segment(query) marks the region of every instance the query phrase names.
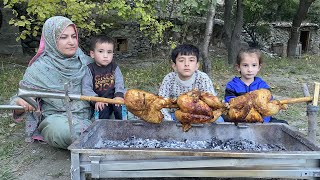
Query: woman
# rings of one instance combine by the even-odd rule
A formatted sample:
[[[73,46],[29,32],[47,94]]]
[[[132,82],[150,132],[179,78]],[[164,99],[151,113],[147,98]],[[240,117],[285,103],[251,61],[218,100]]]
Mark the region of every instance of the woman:
[[[78,46],[78,35],[76,27],[70,19],[60,16],[56,16],[48,19],[43,26],[42,35],[39,50],[35,57],[31,60],[21,83],[24,84],[31,85],[32,87],[56,91],[63,91],[65,82],[72,84],[68,91],[73,94],[81,94],[81,80],[85,73],[85,68],[87,64],[91,62],[91,58],[85,55]],[[42,118],[39,122],[38,129],[46,142],[52,146],[66,149],[72,142],[68,122],[65,103],[63,99],[41,98],[40,101],[41,106]],[[90,117],[92,113],[91,112],[89,103],[85,101],[71,101],[71,108],[73,124],[76,132],[78,135],[91,124]],[[14,100],[16,104],[24,107],[24,111],[15,111],[15,116],[21,116],[26,111],[32,111],[35,109],[24,100],[18,98]]]

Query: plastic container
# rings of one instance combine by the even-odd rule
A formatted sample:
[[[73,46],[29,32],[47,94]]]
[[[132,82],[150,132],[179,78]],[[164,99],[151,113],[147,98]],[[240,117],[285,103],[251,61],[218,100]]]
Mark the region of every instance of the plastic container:
[[[127,120],[128,118],[128,114],[127,109],[125,105],[122,105],[122,118],[123,120]]]

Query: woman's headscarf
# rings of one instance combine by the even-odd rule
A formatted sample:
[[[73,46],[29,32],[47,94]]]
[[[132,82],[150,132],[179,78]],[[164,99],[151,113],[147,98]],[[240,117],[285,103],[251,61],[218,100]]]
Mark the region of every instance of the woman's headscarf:
[[[70,83],[69,91],[67,92],[74,94],[81,94],[81,81],[85,73],[86,65],[92,61],[90,57],[84,54],[79,47],[73,57],[67,57],[60,53],[56,44],[57,40],[66,28],[71,25],[76,29],[76,27],[70,19],[60,16],[56,16],[48,19],[44,24],[42,32],[42,41],[38,52],[35,57],[31,60],[30,64],[25,73],[23,79],[20,83],[20,86],[26,86],[33,89],[40,89],[48,91],[55,91],[64,92],[64,83]],[[42,98],[43,103],[42,108],[44,115],[48,115],[62,112],[65,111],[65,105],[64,100],[51,98]],[[72,101],[72,109],[73,115],[88,111],[90,103],[82,101]]]
[[[88,56],[84,55],[84,54],[80,48],[78,48],[74,56],[70,57],[66,57],[62,54],[58,50],[56,42],[65,29],[70,25],[74,27],[77,35],[76,26],[71,20],[65,17],[59,16],[55,16],[48,19],[45,23],[43,27],[39,50],[35,57],[31,60],[28,68],[24,76],[23,81],[28,84],[31,84],[37,87],[47,89],[49,90],[62,91],[64,90],[64,83],[69,82],[74,86],[79,86],[81,80],[85,73],[85,67],[91,60]],[[75,93],[80,93],[79,88]]]

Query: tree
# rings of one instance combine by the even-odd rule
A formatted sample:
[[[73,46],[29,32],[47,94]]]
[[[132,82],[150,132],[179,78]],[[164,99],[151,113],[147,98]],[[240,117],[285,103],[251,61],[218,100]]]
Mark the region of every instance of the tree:
[[[224,21],[225,22],[224,27],[224,40],[227,48],[228,56],[228,64],[233,64],[240,49],[240,45],[241,45],[240,39],[243,23],[243,4],[242,0],[237,0],[236,7],[235,17],[235,21],[233,22],[231,17],[232,15],[232,8],[234,1],[235,0],[225,0],[225,4]]]
[[[206,73],[207,73],[209,77],[212,77],[212,71],[211,62],[209,58],[208,59],[209,46],[213,28],[214,24],[215,9],[216,9],[217,0],[211,0],[209,3],[208,9],[208,13],[206,23],[206,28],[204,37],[203,48],[202,47],[203,63],[202,70]]]
[[[125,0],[115,0],[103,1],[89,0],[85,1],[75,0],[40,0],[42,1],[34,0],[5,0],[4,3],[6,8],[12,8],[17,18],[10,20],[10,24],[23,28],[23,30],[17,39],[23,39],[27,36],[39,36],[39,32],[45,20],[52,16],[59,15],[65,16],[69,18],[80,28],[84,35],[90,35],[93,33],[98,33],[123,21],[133,21],[138,23],[141,31],[145,32],[145,34],[151,38],[151,42],[154,43],[159,42],[165,29],[172,26],[172,23],[168,21],[164,21],[159,19],[154,8],[154,6],[157,0],[141,1],[143,0],[133,0],[129,1]]]
[[[295,56],[297,44],[298,44],[299,36],[300,32],[299,29],[303,20],[304,20],[308,12],[308,10],[311,5],[315,0],[300,0],[298,9],[293,19],[293,20],[290,32],[290,37],[288,41],[287,52],[288,56],[291,57]]]
[[[2,27],[2,23],[3,19],[2,20],[3,16],[2,18],[2,12],[0,8],[0,29]]]
[[[252,46],[259,47],[259,43],[257,38],[258,36],[262,37],[264,36],[268,36],[269,30],[268,22],[281,21],[286,21],[291,20],[294,13],[298,6],[298,1],[294,0],[267,0],[269,1],[261,0],[244,0],[244,22],[243,27],[246,33],[250,36],[251,40],[248,45]]]

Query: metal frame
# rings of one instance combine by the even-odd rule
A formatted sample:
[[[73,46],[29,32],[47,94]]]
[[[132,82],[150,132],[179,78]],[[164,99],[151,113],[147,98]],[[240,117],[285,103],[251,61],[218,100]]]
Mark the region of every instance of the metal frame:
[[[181,156],[173,157],[168,157],[164,159],[151,159],[129,160],[135,153],[129,152],[118,160],[108,160],[110,155],[105,154],[101,155],[97,155],[92,153],[81,153],[71,152],[71,162],[72,166],[71,171],[73,180],[85,180],[85,174],[91,174],[91,178],[117,178],[168,177],[226,177],[269,178],[286,178],[305,179],[317,177],[320,177],[320,170],[318,167],[318,159],[304,159],[303,157],[291,158],[240,158],[234,157],[230,158],[224,157],[207,157],[203,158],[195,157],[190,157],[180,160]],[[317,152],[314,156],[320,156]],[[92,152],[96,152],[96,150],[92,150]],[[293,153],[289,156],[292,157]]]
[[[131,129],[123,126],[131,122],[116,122],[117,126],[111,126],[110,120],[98,120],[78,139],[68,148],[71,152],[71,171],[73,180],[84,180],[86,174],[90,174],[92,178],[142,178],[165,177],[206,177],[229,178],[241,177],[244,178],[283,178],[308,179],[320,177],[320,170],[319,166],[320,154],[320,148],[286,125],[267,124],[255,125],[254,127],[268,128],[274,126],[283,130],[284,136],[293,137],[287,141],[296,140],[300,149],[306,150],[292,151],[296,147],[291,147],[290,151],[270,152],[237,152],[223,151],[201,150],[150,149],[103,148],[95,147],[95,142],[90,141],[111,135],[107,129],[105,134],[100,134],[101,129],[105,129],[104,124],[99,124],[102,122],[115,129],[122,127],[125,129]],[[206,137],[208,130],[213,126],[223,129],[224,126],[236,128],[233,124],[222,123],[218,125],[207,125],[206,123],[203,127],[197,126],[192,128],[196,133],[202,132]],[[150,125],[140,121],[139,127],[147,126],[147,130],[161,128],[154,131],[156,132],[169,128],[182,128],[178,126],[171,127],[173,122],[163,122],[164,126],[154,125]],[[248,131],[253,131],[246,128],[252,125],[240,124],[236,133]],[[190,132],[183,134],[182,132],[181,136],[187,136]],[[123,133],[120,128],[116,133]],[[149,132],[142,132],[145,134],[152,134]],[[148,126],[155,126],[153,128]]]

